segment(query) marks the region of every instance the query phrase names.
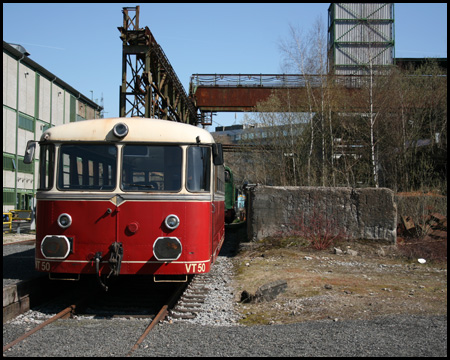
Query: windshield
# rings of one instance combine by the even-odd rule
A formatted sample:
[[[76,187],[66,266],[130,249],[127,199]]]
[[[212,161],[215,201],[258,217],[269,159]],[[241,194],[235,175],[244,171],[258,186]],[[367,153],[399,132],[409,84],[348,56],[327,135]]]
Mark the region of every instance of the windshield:
[[[61,190],[99,190],[103,191],[112,190],[116,187],[116,166],[117,150],[115,145],[105,145],[84,144],[80,145],[61,145],[60,150],[58,172],[58,188]]]
[[[122,165],[120,175],[120,188],[124,191],[149,192],[179,192],[182,187],[182,167],[183,151],[181,147],[176,145],[148,145],[124,144],[122,149]],[[60,146],[57,164],[57,186],[59,190],[104,191],[112,191],[116,188],[118,148],[112,144],[65,144]],[[195,192],[210,191],[211,151],[210,147],[196,146],[187,147],[187,159],[186,186],[188,191]],[[51,174],[51,147],[47,147],[42,155],[45,166],[41,166],[41,190],[51,188],[52,180],[50,175],[43,176],[43,172]]]
[[[178,146],[169,146],[125,145],[123,149],[123,157],[122,180],[121,188],[125,191],[179,191],[181,187],[182,155],[182,149]]]
[[[210,166],[211,162],[210,147],[192,146],[188,148],[187,157],[187,189],[194,192],[201,191],[210,191]]]

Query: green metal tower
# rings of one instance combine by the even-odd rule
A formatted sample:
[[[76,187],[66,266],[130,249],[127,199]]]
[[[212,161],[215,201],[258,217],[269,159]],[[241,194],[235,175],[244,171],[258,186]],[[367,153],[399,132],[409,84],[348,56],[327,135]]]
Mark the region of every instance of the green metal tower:
[[[394,3],[332,3],[328,10],[328,50],[329,72],[338,75],[367,75],[371,69],[376,73],[380,73],[394,64]]]

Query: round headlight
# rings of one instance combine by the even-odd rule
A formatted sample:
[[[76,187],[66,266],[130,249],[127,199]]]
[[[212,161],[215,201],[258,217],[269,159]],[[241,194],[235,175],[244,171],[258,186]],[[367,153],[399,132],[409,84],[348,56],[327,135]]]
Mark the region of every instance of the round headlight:
[[[168,216],[167,216],[165,220],[165,225],[171,230],[172,230],[176,229],[179,225],[180,221],[178,217],[176,215],[172,214]]]
[[[69,240],[66,236],[54,235],[48,235],[44,237],[41,243],[41,252],[43,256],[47,259],[65,259],[69,254],[71,249],[71,245]],[[50,269],[46,270],[49,271]]]
[[[124,123],[118,123],[114,125],[113,131],[114,135],[120,138],[121,138],[125,137],[128,133],[128,126]]]
[[[66,213],[62,213],[58,218],[57,222],[60,227],[64,229],[69,227],[72,223],[72,219],[70,215]]]

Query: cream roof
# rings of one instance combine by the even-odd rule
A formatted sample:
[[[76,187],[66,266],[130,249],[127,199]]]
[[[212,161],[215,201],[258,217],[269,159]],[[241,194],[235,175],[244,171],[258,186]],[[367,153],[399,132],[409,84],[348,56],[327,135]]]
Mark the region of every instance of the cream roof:
[[[201,128],[187,124],[164,120],[135,117],[131,118],[114,118],[87,120],[70,123],[51,128],[44,132],[41,137],[41,141],[95,141],[133,142],[135,141],[191,143],[195,143],[198,135],[201,143],[206,144],[214,143],[214,139],[209,132]],[[113,133],[113,128],[115,124],[120,122],[125,123],[128,127],[129,131],[127,135],[122,139],[117,138]]]

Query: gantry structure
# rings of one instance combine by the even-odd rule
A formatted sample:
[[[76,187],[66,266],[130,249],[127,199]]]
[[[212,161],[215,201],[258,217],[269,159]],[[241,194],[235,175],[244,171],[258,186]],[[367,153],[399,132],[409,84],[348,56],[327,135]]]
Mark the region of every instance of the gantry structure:
[[[123,26],[118,28],[120,32],[120,37],[123,43],[122,62],[122,83],[120,89],[120,117],[142,117],[163,119],[196,125],[202,122],[196,108],[184,89],[164,52],[155,39],[148,27],[140,28],[139,23],[139,7],[123,7]]]

